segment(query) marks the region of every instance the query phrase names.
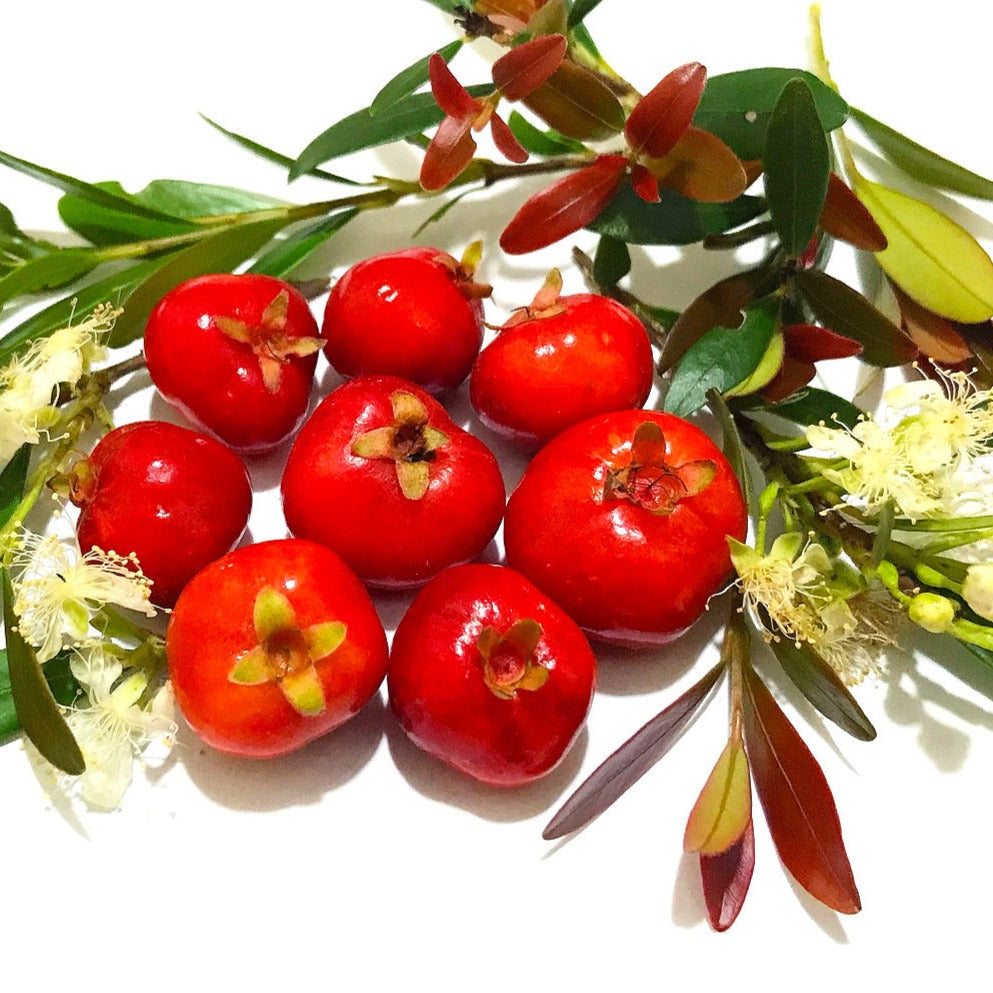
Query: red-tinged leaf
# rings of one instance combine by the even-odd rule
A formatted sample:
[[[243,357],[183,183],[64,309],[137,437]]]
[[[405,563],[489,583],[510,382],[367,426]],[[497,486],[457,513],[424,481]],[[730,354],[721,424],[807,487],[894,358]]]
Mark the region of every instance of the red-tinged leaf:
[[[667,752],[713,689],[725,668],[723,660],[697,683],[639,730],[604,761],[565,802],[544,830],[543,839],[553,840],[579,829],[605,810],[646,773]]]
[[[746,188],[756,182],[763,173],[764,169],[763,164],[761,159],[751,159],[747,160],[740,160],[741,164],[746,176]]]
[[[864,250],[875,252],[883,251],[887,246],[887,239],[870,213],[856,195],[833,171],[829,177],[826,197],[819,220],[820,227],[837,239]]]
[[[973,353],[968,343],[948,320],[924,308],[891,282],[900,310],[903,329],[925,355],[935,361],[948,365],[955,365],[973,360]]]
[[[751,822],[751,791],[748,762],[742,741],[730,739],[705,784],[689,816],[684,836],[684,851],[710,855],[721,854],[740,841]]]
[[[429,76],[432,95],[440,108],[450,117],[469,120],[473,119],[482,109],[481,102],[469,94],[463,85],[456,78],[441,55],[434,53],[429,60]]]
[[[699,857],[704,896],[711,926],[715,931],[722,932],[727,930],[735,921],[744,903],[753,873],[755,860],[754,834],[751,820],[740,840],[723,854]]]
[[[791,324],[783,327],[786,348],[789,355],[794,358],[811,362],[829,359],[851,357],[862,353],[862,345],[854,340],[817,325],[807,324]]]
[[[706,82],[706,68],[699,63],[692,62],[675,69],[637,103],[629,116],[625,126],[625,134],[633,151],[655,157],[664,156],[673,148],[690,126]]]
[[[754,670],[746,666],[744,722],[745,739],[754,781],[776,848],[785,866],[803,888],[822,903],[840,913],[853,914],[861,910],[861,902],[843,841],[840,822],[833,797],[820,766]]]
[[[722,141],[711,133],[691,126],[681,137],[669,153],[661,158],[651,159],[648,167],[663,185],[697,201],[708,203],[727,203],[736,199],[747,189],[748,177],[738,156]]]
[[[579,169],[527,200],[501,234],[500,246],[510,254],[523,254],[547,246],[576,231],[592,221],[611,199],[619,184],[627,164],[625,157],[607,154],[598,158],[589,166]]]
[[[493,81],[504,97],[511,101],[521,100],[547,81],[563,61],[567,48],[566,38],[560,34],[550,34],[537,37],[512,49],[494,63],[492,69]]]
[[[768,384],[760,390],[762,398],[771,403],[777,403],[791,396],[812,381],[816,374],[816,368],[814,364],[805,360],[795,359],[787,353],[783,357],[782,363],[778,372]]]
[[[632,168],[631,177],[632,186],[636,194],[643,200],[647,202],[660,202],[659,184],[656,178],[645,165],[637,164]]]
[[[567,60],[562,62],[548,80],[525,98],[524,104],[556,131],[567,137],[584,141],[597,141],[610,138],[624,128],[624,110],[617,97],[605,82],[588,70]]]
[[[491,133],[495,144],[499,151],[509,160],[516,163],[524,163],[529,157],[529,153],[520,143],[507,124],[495,113],[490,120]]]
[[[476,150],[476,142],[472,136],[468,122],[447,116],[442,122],[426,150],[419,177],[420,184],[426,190],[435,190],[442,189],[465,169],[472,160]]]

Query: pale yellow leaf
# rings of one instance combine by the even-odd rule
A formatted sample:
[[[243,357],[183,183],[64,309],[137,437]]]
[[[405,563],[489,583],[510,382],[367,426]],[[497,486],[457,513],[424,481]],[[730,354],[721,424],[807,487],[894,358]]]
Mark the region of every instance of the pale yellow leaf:
[[[684,838],[684,851],[714,856],[724,851],[741,838],[751,819],[751,788],[747,758],[741,741],[730,740],[726,746],[703,788],[689,817]]]

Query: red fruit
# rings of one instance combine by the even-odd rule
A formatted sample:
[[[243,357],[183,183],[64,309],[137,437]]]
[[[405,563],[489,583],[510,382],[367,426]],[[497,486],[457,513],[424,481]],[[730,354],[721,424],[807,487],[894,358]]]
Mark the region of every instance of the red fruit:
[[[603,296],[582,294],[560,297],[561,277],[554,269],[531,306],[517,312],[479,356],[471,373],[470,392],[472,403],[484,423],[502,433],[531,444],[544,443],[562,430],[597,414],[643,406],[648,397],[653,377],[653,355],[646,332],[640,321],[623,306]]]
[[[144,349],[150,376],[165,399],[194,423],[242,452],[262,452],[279,444],[297,428],[306,413],[318,352],[322,343],[306,300],[290,285],[272,277],[256,274],[233,275],[215,274],[188,280],[169,292],[153,309],[145,330]]]
[[[197,574],[180,596],[168,626],[166,646],[170,675],[179,708],[196,735],[218,750],[246,757],[265,758],[290,752],[339,726],[359,711],[378,689],[388,665],[386,636],[368,594],[349,568],[329,549],[306,541],[285,539],[238,548]]]
[[[517,572],[497,565],[467,565],[446,570],[420,592],[397,628],[391,653],[388,678],[390,704],[407,734],[419,747],[457,769],[483,782],[503,786],[521,785],[548,773],[557,765],[576,738],[588,712],[594,690],[596,667],[594,656],[581,631],[563,611]]]
[[[356,264],[335,283],[327,302],[321,333],[326,342],[324,353],[330,364],[345,377],[369,374],[389,374],[403,377],[434,393],[457,386],[468,374],[482,344],[483,320],[481,297],[490,294],[490,287],[472,281],[481,254],[480,244],[469,246],[461,262],[435,248],[416,247],[372,257]]]
[[[421,585],[445,567],[477,558],[494,535],[502,517],[506,493],[497,461],[484,444],[458,427],[437,401],[415,385],[393,376],[360,377],[338,388],[320,404],[293,444],[282,480],[282,498],[287,523],[291,533],[334,548],[368,585],[391,588]]]
[[[601,415],[565,431],[543,448],[530,464],[507,506],[504,531],[507,560],[564,608],[588,634],[602,640],[631,647],[661,644],[677,636],[696,620],[732,570],[725,535],[743,539],[746,532],[746,509],[737,480],[725,457],[702,431],[677,417],[662,412],[637,410]]]
[[[77,525],[79,544],[84,553],[95,546],[124,555],[135,554],[144,574],[153,581],[150,600],[161,606],[171,606],[191,576],[235,546],[245,529],[253,502],[249,475],[239,458],[221,443],[191,430],[163,422],[147,421],[115,428],[98,443],[89,457],[77,461],[70,473],[71,499],[81,510]]]

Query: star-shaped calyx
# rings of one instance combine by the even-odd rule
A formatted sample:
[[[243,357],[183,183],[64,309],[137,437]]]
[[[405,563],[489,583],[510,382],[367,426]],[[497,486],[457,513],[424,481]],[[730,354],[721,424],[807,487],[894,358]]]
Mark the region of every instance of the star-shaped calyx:
[[[604,492],[604,499],[625,499],[655,514],[668,515],[674,511],[681,500],[699,494],[709,486],[716,473],[716,464],[708,459],[694,460],[678,466],[671,465],[667,460],[664,432],[656,422],[646,421],[639,425],[633,437],[629,464],[608,471]]]
[[[549,679],[549,669],[534,660],[535,650],[542,634],[542,629],[538,621],[529,618],[516,621],[504,634],[490,626],[484,627],[477,639],[477,646],[482,662],[484,680],[487,686],[496,696],[506,699],[514,698],[518,690],[533,691],[540,689]]]
[[[293,336],[286,332],[289,298],[289,292],[284,289],[267,305],[258,324],[250,325],[239,319],[227,316],[215,315],[212,322],[228,338],[250,347],[258,360],[265,387],[269,393],[277,393],[281,382],[282,368],[292,357],[310,355],[318,351],[325,342],[319,337]]]
[[[533,299],[530,305],[516,309],[512,316],[503,326],[502,330],[508,329],[522,322],[553,317],[565,312],[565,307],[559,300],[563,286],[563,281],[560,271],[556,268],[552,268],[548,273],[541,287]]]
[[[419,500],[426,494],[430,481],[430,463],[435,459],[437,450],[449,441],[447,435],[428,424],[428,412],[423,402],[411,393],[399,390],[390,394],[394,420],[390,425],[374,429],[356,437],[352,444],[352,454],[362,458],[386,460],[395,462],[397,478],[404,497],[411,500]]]
[[[316,663],[335,652],[346,638],[346,625],[339,621],[319,623],[303,628],[298,625],[295,610],[286,596],[274,587],[266,586],[257,594],[253,609],[253,625],[258,644],[239,657],[228,676],[229,682],[246,686],[276,683],[290,705],[303,716],[317,716],[324,711],[326,703],[323,687],[316,669]]]

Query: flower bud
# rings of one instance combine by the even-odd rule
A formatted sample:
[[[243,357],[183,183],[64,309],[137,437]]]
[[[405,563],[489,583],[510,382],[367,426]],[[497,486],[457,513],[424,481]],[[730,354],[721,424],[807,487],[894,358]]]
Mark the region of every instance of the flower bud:
[[[969,566],[962,588],[963,597],[973,611],[988,620],[993,620],[993,563],[984,563]]]
[[[928,631],[934,633],[942,633],[948,630],[955,617],[955,606],[951,600],[943,596],[932,593],[921,593],[914,597],[908,608],[908,613],[911,621]]]

